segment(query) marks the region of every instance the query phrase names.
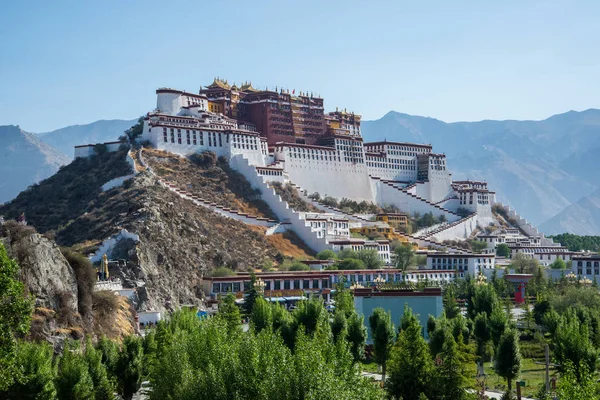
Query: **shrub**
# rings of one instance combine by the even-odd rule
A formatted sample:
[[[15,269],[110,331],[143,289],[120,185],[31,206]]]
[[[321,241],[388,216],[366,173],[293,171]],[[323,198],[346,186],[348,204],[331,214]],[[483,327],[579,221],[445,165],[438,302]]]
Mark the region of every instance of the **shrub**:
[[[210,275],[212,277],[222,277],[231,276],[235,275],[235,272],[229,268],[225,267],[220,267],[213,270]]]
[[[204,151],[206,152],[191,154],[193,155],[189,156],[190,161],[199,166],[205,168],[210,168],[215,166],[217,162],[217,158],[215,153],[210,151]]]
[[[62,253],[73,270],[76,278],[78,289],[78,307],[79,313],[83,316],[87,316],[91,315],[92,307],[92,293],[93,293],[96,280],[96,272],[91,263],[85,256],[74,252],[66,248],[61,248]]]

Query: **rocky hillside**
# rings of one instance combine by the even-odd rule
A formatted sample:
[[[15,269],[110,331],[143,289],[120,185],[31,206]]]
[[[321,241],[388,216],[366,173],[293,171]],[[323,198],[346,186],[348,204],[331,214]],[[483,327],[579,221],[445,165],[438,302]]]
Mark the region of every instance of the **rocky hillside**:
[[[54,174],[61,166],[69,163],[70,159],[43,142],[33,135],[22,130],[17,126],[0,126],[0,181],[0,204],[11,200],[20,192],[29,186]]]
[[[85,212],[89,208],[94,206],[94,201],[100,201],[107,196],[102,191],[103,184],[117,177],[131,173],[131,165],[125,161],[126,151],[121,152],[100,154],[91,158],[79,158],[62,168],[58,173],[20,193],[13,201],[0,207],[0,214],[9,219],[16,219],[22,212],[26,213],[27,220],[41,233],[58,230]]]
[[[144,159],[156,174],[174,184],[179,188],[184,189],[206,200],[229,208],[260,217],[276,218],[266,203],[260,199],[260,193],[256,191],[242,175],[236,171],[232,170],[224,159],[217,159],[214,153],[210,152],[194,155],[190,158],[184,158],[171,153],[152,149],[144,149]]]
[[[24,226],[13,221],[6,221],[0,228],[0,242],[7,250],[9,257],[14,258],[20,266],[19,278],[25,285],[27,294],[34,299],[34,309],[31,332],[32,338],[47,340],[58,346],[68,337],[81,338],[87,333],[95,337],[103,335],[113,338],[119,338],[134,331],[134,319],[132,311],[125,298],[119,298],[110,292],[94,291],[95,271],[87,260],[65,249],[60,249],[54,241],[38,233],[31,226]]]
[[[265,228],[253,227],[222,216],[182,198],[159,183],[156,177],[148,171],[140,173],[120,186],[104,192],[99,188],[117,175],[130,173],[124,152],[98,156],[88,160],[77,160],[54,176],[27,191],[0,210],[0,214],[11,216],[24,212],[30,224],[55,236],[57,242],[85,254],[95,252],[106,239],[124,230],[137,239],[122,240],[111,251],[111,258],[125,260],[125,265],[111,271],[111,275],[121,277],[126,286],[138,288],[139,301],[138,309],[170,309],[182,304],[199,304],[203,298],[202,277],[217,267],[225,266],[235,270],[245,270],[266,264],[279,264],[287,256],[301,256],[307,254],[293,235],[279,235],[265,236]],[[223,201],[227,200],[245,209],[266,214],[271,211],[262,208],[249,191],[250,199],[244,195],[249,186],[225,166],[216,164],[209,170],[217,174],[212,178],[202,175],[209,171],[198,167],[198,176],[192,175],[184,182],[194,187],[207,180],[202,193],[207,196],[213,194]],[[165,169],[170,167],[172,180],[178,182],[186,175],[178,173],[180,167],[195,172],[193,165],[184,159],[168,161],[159,159],[152,161],[155,169],[163,162]]]

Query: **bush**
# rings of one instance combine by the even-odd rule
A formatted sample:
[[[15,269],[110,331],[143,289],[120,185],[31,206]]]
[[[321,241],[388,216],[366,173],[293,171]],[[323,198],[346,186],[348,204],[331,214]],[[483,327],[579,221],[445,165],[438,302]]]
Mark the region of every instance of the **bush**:
[[[189,156],[190,161],[195,164],[201,167],[206,168],[210,168],[216,166],[217,158],[215,153],[210,151],[206,151],[201,153],[195,153]]]
[[[211,278],[212,277],[223,277],[236,275],[234,271],[226,267],[220,267],[215,269],[210,273]]]
[[[337,258],[336,253],[333,251],[328,249],[320,252],[316,255],[316,258],[320,260],[333,260]]]
[[[96,272],[88,258],[80,254],[74,252],[66,248],[61,248],[62,253],[73,270],[76,278],[78,289],[78,307],[79,313],[83,316],[90,316],[92,309],[92,295],[97,278]]]

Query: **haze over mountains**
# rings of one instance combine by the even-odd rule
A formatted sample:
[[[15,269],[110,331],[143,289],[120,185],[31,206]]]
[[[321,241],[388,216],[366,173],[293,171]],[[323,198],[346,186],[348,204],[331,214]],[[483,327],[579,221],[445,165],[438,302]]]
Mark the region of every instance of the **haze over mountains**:
[[[450,169],[456,179],[478,179],[488,181],[491,189],[497,192],[498,200],[512,207],[547,234],[567,232],[582,234],[600,234],[600,157],[600,110],[592,109],[580,112],[571,111],[540,121],[491,121],[446,123],[432,118],[404,114],[392,111],[376,121],[362,121],[362,131],[366,141],[386,140],[431,143],[435,151],[446,153]],[[89,124],[71,126],[36,135],[43,141],[14,127],[0,127],[0,139],[10,130],[12,141],[0,141],[0,171],[4,171],[5,180],[0,181],[0,202],[9,200],[33,183],[54,173],[62,163],[68,163],[73,156],[73,146],[81,144],[103,142],[115,140],[137,120],[101,120]],[[13,174],[17,165],[21,173]],[[21,133],[16,136],[15,129]]]
[[[17,126],[0,126],[0,203],[7,202],[29,186],[54,174],[60,166],[69,163],[70,159],[39,139],[35,136],[22,130]]]
[[[53,131],[37,134],[43,141],[69,157],[73,159],[74,149],[74,145],[91,144],[117,140],[122,135],[125,130],[129,128],[137,122],[136,120],[120,120],[100,120],[89,124],[68,126]]]

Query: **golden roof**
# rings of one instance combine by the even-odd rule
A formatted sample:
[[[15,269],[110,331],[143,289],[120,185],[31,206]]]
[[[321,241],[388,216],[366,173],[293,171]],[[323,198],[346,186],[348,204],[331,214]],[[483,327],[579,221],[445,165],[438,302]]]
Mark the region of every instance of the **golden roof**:
[[[244,82],[241,86],[241,91],[249,91],[254,92],[259,91],[253,87],[251,82]]]
[[[227,89],[227,90],[231,89],[231,86],[228,84],[227,80],[221,80],[220,78],[216,77],[211,85],[207,86],[206,87],[206,88],[211,89],[218,89],[216,88]]]

